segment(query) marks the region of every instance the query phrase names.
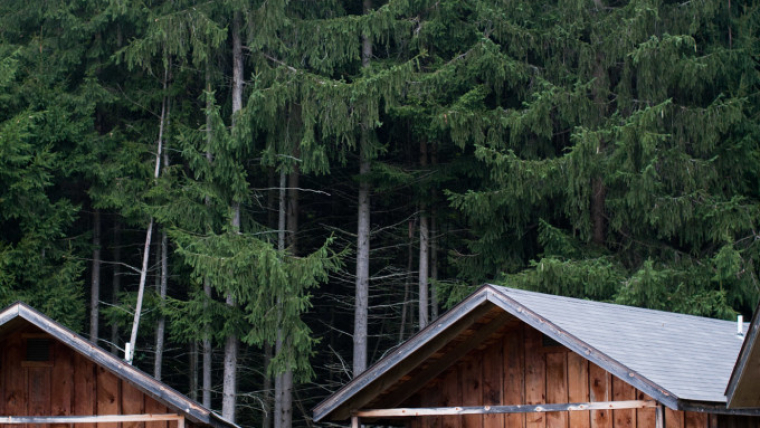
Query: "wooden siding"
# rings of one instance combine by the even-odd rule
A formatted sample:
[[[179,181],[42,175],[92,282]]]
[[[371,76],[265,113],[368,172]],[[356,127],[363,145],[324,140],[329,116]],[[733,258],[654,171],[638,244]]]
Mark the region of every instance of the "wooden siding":
[[[29,326],[4,336],[0,342],[0,416],[61,416],[74,415],[79,416],[157,413],[176,413],[100,366],[34,327]],[[53,424],[52,428],[110,428],[175,428],[177,423],[164,421],[144,423],[112,423],[90,424]],[[45,337],[50,339],[49,361],[26,361],[26,342],[30,337],[37,338]],[[15,425],[22,428],[41,428],[41,425]],[[198,428],[189,423],[188,428]]]
[[[579,355],[560,345],[544,343],[542,334],[522,322],[498,332],[477,349],[473,350],[399,407],[415,407],[422,403],[425,407],[497,404],[506,405],[564,403],[593,401],[652,400],[648,396]],[[654,428],[655,408],[645,409],[559,412],[498,415],[441,416],[434,418],[414,418],[406,422],[410,428],[436,427],[455,428]],[[705,414],[667,410],[665,425],[669,428],[714,428],[716,419]],[[760,418],[748,418],[741,423],[756,423]],[[759,426],[738,424],[733,426]]]

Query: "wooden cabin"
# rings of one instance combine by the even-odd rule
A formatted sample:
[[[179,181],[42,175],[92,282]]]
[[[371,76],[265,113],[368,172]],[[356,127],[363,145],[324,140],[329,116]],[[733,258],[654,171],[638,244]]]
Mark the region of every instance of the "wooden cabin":
[[[760,407],[727,408],[726,388],[743,344],[745,324],[739,333],[734,322],[535,293],[491,285],[484,286],[314,408],[314,421],[351,421],[355,428],[359,423],[444,428],[643,428],[658,427],[679,428],[760,427]]]
[[[139,370],[129,365],[23,303],[16,303],[0,312],[0,425],[13,425],[31,428],[46,425],[59,428],[239,428],[234,424]]]

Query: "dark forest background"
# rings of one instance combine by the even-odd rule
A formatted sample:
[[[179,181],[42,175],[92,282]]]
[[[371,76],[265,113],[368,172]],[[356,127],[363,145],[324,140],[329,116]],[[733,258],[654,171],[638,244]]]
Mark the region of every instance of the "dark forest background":
[[[550,293],[721,318],[750,315],[758,302],[760,264],[760,4],[733,0],[290,0],[244,1],[0,0],[0,304],[23,300],[121,356],[134,335],[134,364],[245,426],[277,427],[311,426],[310,408],[485,281]]]

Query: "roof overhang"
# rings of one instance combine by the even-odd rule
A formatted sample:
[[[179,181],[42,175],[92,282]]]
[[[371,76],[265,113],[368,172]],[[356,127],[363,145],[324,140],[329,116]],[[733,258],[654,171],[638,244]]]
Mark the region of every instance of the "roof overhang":
[[[25,324],[31,324],[67,346],[78,353],[109,371],[122,380],[128,382],[142,392],[168,407],[180,413],[192,422],[218,428],[239,428],[238,426],[161,382],[98,347],[40,312],[21,302],[17,302],[0,311],[0,334],[9,330],[13,330]]]
[[[487,283],[431,324],[354,379],[314,408],[313,413],[314,421],[348,419],[353,411],[361,409],[385,389],[399,382],[430,355],[434,353],[495,306],[548,336],[597,365],[627,382],[667,407],[676,410],[682,410],[687,406],[697,409],[702,403],[692,403],[682,400],[674,394],[569,333],[542,316],[501,292]],[[716,410],[723,409],[719,413],[734,413],[725,409],[725,403],[710,403],[709,407]],[[404,386],[406,393],[420,389],[424,385],[417,384]]]

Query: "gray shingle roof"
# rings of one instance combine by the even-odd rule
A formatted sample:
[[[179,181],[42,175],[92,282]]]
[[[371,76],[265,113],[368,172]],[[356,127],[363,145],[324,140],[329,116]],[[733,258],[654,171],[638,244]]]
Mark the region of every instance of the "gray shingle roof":
[[[500,293],[543,317],[564,331],[683,400],[718,402],[726,402],[724,393],[741,347],[743,337],[738,335],[735,322],[707,318],[543,294],[496,286],[492,287]]]
[[[544,294],[486,284],[460,303],[362,373],[314,408],[314,420],[347,418],[352,410],[362,408],[391,387],[420,389],[421,385],[407,384],[404,376],[443,344],[428,347],[449,329],[483,307],[495,305],[622,379],[671,409],[727,413],[725,391],[744,338],[737,334],[734,322]],[[753,409],[747,414],[760,415],[760,409]]]

